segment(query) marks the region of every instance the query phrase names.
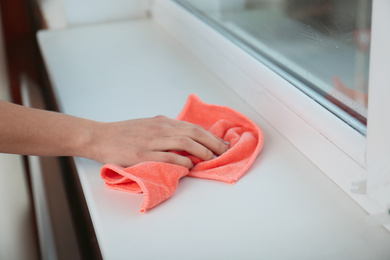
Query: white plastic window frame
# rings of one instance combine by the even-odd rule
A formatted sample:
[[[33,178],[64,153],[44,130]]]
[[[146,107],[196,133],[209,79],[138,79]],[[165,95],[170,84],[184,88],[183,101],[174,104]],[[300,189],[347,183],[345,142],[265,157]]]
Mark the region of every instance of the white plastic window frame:
[[[245,51],[236,43],[228,39],[215,29],[174,0],[155,0],[151,9],[152,18],[192,51],[206,66],[218,76],[261,115],[269,122],[350,196],[371,214],[376,214],[387,210],[390,203],[390,196],[383,195],[390,191],[390,162],[390,121],[390,117],[386,115],[386,111],[390,111],[390,87],[388,82],[390,63],[390,35],[385,32],[390,21],[390,1],[378,0],[373,0],[373,14],[369,88],[368,121],[366,137],[359,133],[317,103]]]

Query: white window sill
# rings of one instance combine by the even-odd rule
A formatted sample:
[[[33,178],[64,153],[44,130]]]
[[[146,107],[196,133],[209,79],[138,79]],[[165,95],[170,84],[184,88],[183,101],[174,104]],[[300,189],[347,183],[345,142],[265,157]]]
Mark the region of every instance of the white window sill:
[[[100,164],[76,157],[76,165],[101,250],[104,259],[118,259],[128,254],[136,258],[212,258],[219,256],[226,259],[244,256],[262,258],[305,258],[320,256],[335,259],[367,257],[384,258],[389,255],[390,234],[378,225],[374,226],[367,223],[367,213],[360,207],[262,117],[182,45],[175,40],[153,20],[138,21],[104,24],[40,33],[39,40],[46,65],[62,112],[102,121],[110,121],[153,116],[160,113],[176,118],[190,93],[196,93],[206,102],[227,105],[247,115],[262,127],[265,133],[265,147],[248,173],[234,185],[227,185],[216,182],[187,178],[180,180],[179,187],[174,196],[156,208],[145,214],[138,214],[142,200],[142,195],[129,194],[108,189],[100,178]]]

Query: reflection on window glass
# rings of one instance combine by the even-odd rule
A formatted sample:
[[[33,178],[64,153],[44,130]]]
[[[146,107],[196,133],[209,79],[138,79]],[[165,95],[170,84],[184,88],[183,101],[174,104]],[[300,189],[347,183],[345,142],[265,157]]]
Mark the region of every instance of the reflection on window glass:
[[[364,134],[367,115],[368,85],[368,74],[370,47],[371,9],[373,0],[224,0],[177,0],[230,38],[303,91],[358,130]]]

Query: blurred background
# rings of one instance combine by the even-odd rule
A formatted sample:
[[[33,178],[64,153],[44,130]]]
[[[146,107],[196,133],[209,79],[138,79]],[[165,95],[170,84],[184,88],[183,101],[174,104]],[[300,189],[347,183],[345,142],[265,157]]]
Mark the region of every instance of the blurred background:
[[[37,230],[35,222],[34,210],[30,186],[30,180],[25,163],[25,158],[18,155],[0,154],[0,259],[4,259],[8,260],[41,259],[39,249]],[[40,74],[39,55],[35,39],[35,33],[37,29],[34,19],[34,10],[32,2],[25,0],[0,0],[0,72],[0,99],[21,104],[21,93],[20,88],[21,80],[21,75],[25,75],[37,82],[41,81]]]

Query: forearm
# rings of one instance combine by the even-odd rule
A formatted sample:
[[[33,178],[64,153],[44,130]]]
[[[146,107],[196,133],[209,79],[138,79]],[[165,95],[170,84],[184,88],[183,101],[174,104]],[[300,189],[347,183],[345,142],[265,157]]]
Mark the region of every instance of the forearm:
[[[34,109],[0,101],[0,152],[29,155],[52,156],[75,156],[87,158],[103,163],[112,163],[127,166],[146,161],[159,161],[182,165],[189,168],[193,165],[189,158],[168,151],[186,151],[204,160],[212,159],[214,154],[220,155],[228,149],[227,145],[220,139],[200,127],[187,122],[178,121],[161,116],[143,119],[136,119],[119,122],[105,123],[84,119],[54,112]]]
[[[91,141],[91,129],[96,128],[92,125],[99,124],[93,121],[53,112],[34,109],[0,101],[0,152],[30,155],[55,156],[79,156],[88,157],[89,149],[88,145]]]

